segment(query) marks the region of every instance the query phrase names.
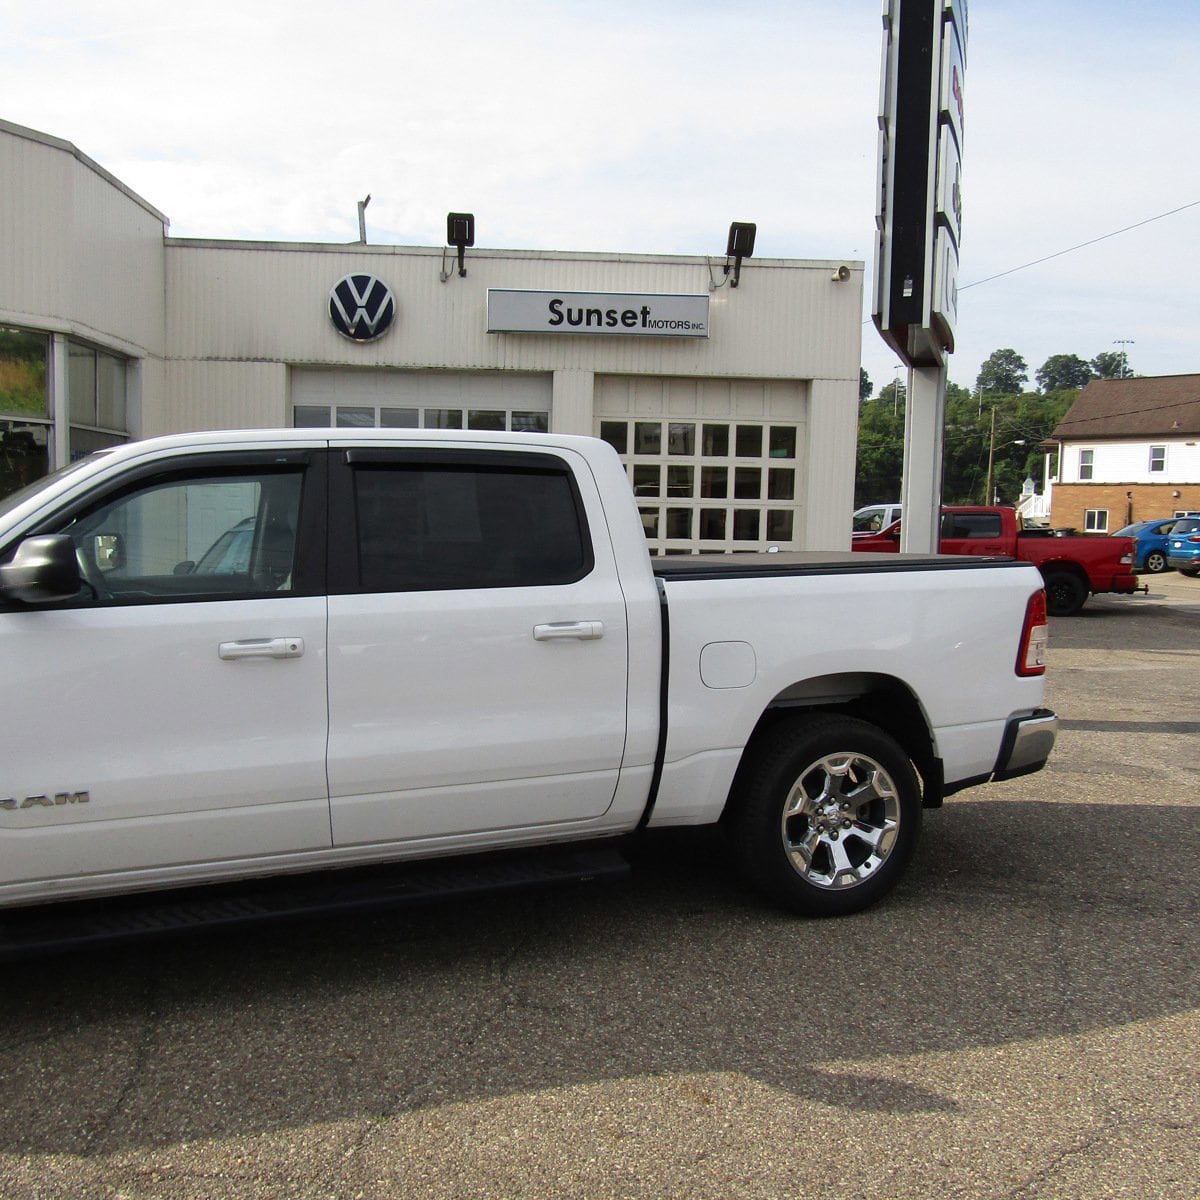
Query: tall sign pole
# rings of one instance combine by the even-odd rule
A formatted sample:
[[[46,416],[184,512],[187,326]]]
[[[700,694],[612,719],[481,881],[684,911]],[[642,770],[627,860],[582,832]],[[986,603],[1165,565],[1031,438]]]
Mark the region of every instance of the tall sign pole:
[[[873,319],[882,337],[909,368],[902,488],[903,520],[900,549],[929,552],[937,547],[941,492],[941,473],[946,381],[946,355],[953,352],[957,314],[957,279],[961,225],[961,167],[963,136],[963,91],[967,27],[967,0],[883,0],[883,56],[881,82]]]

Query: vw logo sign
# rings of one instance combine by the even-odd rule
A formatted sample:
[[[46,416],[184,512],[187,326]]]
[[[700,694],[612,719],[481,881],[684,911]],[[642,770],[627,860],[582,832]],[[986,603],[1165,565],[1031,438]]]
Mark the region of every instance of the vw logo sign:
[[[341,279],[331,290],[329,301],[329,313],[334,326],[342,335],[356,342],[366,342],[378,338],[390,328],[395,316],[396,307],[394,298],[388,286],[376,277],[366,274],[350,274]]]

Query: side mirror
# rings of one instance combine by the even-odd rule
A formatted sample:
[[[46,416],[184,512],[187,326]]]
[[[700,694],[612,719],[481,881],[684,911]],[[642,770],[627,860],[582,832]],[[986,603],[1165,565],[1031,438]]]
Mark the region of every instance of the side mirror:
[[[44,603],[69,599],[80,592],[82,583],[73,540],[69,536],[60,534],[28,538],[20,544],[12,560],[0,566],[0,596],[28,603]]]

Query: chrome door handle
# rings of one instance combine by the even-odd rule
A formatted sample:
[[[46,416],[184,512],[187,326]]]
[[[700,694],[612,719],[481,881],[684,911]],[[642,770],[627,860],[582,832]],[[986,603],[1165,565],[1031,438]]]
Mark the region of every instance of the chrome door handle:
[[[220,643],[218,649],[219,656],[222,660],[231,661],[250,658],[268,658],[279,659],[298,658],[304,654],[304,639],[299,637],[279,637],[273,638],[250,639]]]
[[[545,641],[565,639],[594,640],[602,638],[604,630],[603,623],[597,619],[571,622],[560,622],[536,625],[533,630],[533,638],[538,641]]]

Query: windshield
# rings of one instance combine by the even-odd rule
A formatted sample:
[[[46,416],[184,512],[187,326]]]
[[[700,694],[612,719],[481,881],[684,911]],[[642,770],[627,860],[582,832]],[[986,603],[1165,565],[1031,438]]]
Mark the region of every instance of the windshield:
[[[0,520],[23,502],[36,494],[51,483],[67,476],[95,461],[97,457],[108,451],[98,451],[83,457],[40,478],[10,494],[0,498]]]
[[[1135,537],[1142,532],[1150,527],[1153,522],[1136,522],[1121,529],[1117,530],[1114,536],[1128,536]]]
[[[857,514],[853,518],[852,532],[856,533],[877,531],[884,527],[885,517],[885,510],[881,508],[870,510],[865,510]]]
[[[1194,518],[1183,518],[1176,523],[1170,531],[1172,535],[1178,534],[1193,533],[1200,529],[1200,519]]]

